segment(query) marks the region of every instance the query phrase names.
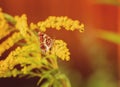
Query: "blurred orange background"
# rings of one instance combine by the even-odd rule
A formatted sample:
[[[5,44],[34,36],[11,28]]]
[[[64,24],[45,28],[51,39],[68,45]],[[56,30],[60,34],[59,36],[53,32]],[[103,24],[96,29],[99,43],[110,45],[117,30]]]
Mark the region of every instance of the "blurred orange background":
[[[71,59],[69,63],[71,69],[80,73],[81,77],[81,79],[86,81],[87,78],[89,78],[96,68],[94,62],[98,62],[99,64],[99,58],[98,61],[93,61],[95,60],[92,56],[88,51],[93,48],[94,50],[94,46],[100,44],[100,47],[105,49],[106,51],[107,49],[107,62],[109,62],[109,64],[107,66],[108,69],[112,69],[113,70],[113,74],[115,79],[118,79],[118,70],[120,70],[118,67],[119,61],[118,63],[118,59],[120,62],[120,52],[119,47],[118,45],[104,40],[100,38],[96,38],[97,30],[98,29],[106,30],[109,31],[117,33],[119,33],[120,29],[120,25],[118,24],[120,21],[120,11],[118,5],[111,4],[99,3],[97,1],[93,0],[33,0],[0,0],[0,6],[3,10],[3,11],[12,15],[20,15],[24,13],[27,14],[29,24],[31,22],[36,22],[44,20],[49,16],[53,15],[54,16],[67,16],[73,19],[76,19],[85,24],[85,31],[82,33],[77,32],[79,31],[71,32],[67,32],[63,30],[62,31],[48,30],[47,33],[52,36],[58,39],[62,39],[66,42],[67,42],[71,52]],[[95,48],[97,52],[96,55],[100,53],[102,54],[101,51],[103,51],[98,49],[100,48]],[[101,65],[96,65],[99,67],[103,67],[105,66],[101,66],[103,63]]]

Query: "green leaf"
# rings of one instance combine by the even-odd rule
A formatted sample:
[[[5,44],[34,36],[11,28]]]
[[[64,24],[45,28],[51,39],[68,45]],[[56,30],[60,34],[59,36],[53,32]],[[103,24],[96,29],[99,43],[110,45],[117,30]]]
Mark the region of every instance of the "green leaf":
[[[48,82],[43,83],[40,87],[51,87],[49,85],[51,84]]]
[[[12,16],[6,13],[4,13],[4,16],[7,21],[13,24],[16,24],[16,22]]]
[[[98,34],[98,38],[99,37],[105,40],[118,44],[120,44],[120,35],[113,32],[105,31],[101,30],[103,31],[100,30]]]

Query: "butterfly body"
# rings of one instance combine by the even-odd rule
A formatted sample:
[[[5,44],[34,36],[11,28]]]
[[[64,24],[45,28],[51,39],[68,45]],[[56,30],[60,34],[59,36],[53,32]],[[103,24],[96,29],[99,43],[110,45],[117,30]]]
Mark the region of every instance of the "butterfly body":
[[[51,37],[46,34],[42,32],[40,32],[38,33],[40,42],[40,47],[42,51],[42,53],[47,53],[45,52],[49,51],[52,46],[54,41]]]

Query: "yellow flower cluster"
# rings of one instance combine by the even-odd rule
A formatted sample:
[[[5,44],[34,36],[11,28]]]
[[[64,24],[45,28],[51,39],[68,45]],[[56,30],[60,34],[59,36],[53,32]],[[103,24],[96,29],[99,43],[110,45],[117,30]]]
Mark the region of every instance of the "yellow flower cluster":
[[[1,10],[0,12],[0,39],[1,41],[0,46],[0,56],[2,59],[2,54],[6,51],[12,47],[17,43],[23,43],[17,45],[18,47],[14,50],[12,50],[4,60],[0,60],[0,77],[5,77],[16,76],[22,73],[23,74],[27,74],[32,72],[32,69],[40,69],[40,73],[42,72],[41,67],[47,68],[48,70],[51,69],[56,69],[55,67],[57,67],[57,58],[68,61],[70,60],[70,53],[66,43],[62,40],[53,40],[53,43],[49,51],[44,54],[41,53],[41,49],[42,49],[40,45],[41,45],[39,38],[38,32],[45,32],[47,28],[52,28],[58,30],[62,29],[63,28],[70,31],[79,30],[81,33],[84,29],[84,24],[81,23],[77,20],[73,20],[65,16],[64,18],[63,16],[59,17],[51,16],[44,21],[41,21],[36,24],[32,23],[29,25],[28,26],[26,14],[21,16],[22,17],[17,16],[13,17],[6,14],[6,18],[4,15],[4,12],[3,14]],[[44,41],[43,45],[49,46],[45,43],[49,43],[49,39],[51,38],[44,37],[48,35],[46,35],[44,34],[42,38],[43,38]],[[23,67],[22,68],[21,70],[18,70],[15,66],[18,64]],[[5,37],[7,35],[9,36],[4,39],[5,40],[1,40],[1,39]],[[15,22],[11,24],[13,25],[10,25],[10,22]],[[55,66],[54,67],[50,67],[53,66]]]
[[[4,17],[4,13],[3,15],[2,11],[0,11],[0,29],[4,29],[2,28],[7,29],[8,28],[8,24]]]
[[[33,58],[36,58],[34,59],[39,58],[40,60],[41,56],[39,47],[35,44],[34,43],[32,44],[26,45],[20,48],[16,49],[17,50],[13,53],[16,54],[17,54],[18,57]],[[22,62],[22,58],[21,61],[18,62]],[[23,61],[24,61],[24,60],[23,59]]]
[[[22,36],[23,34],[24,38],[26,34],[28,29],[27,18],[25,14],[24,13],[21,17],[17,16],[15,16],[16,26],[15,24],[16,30],[17,28],[20,32]]]
[[[41,58],[39,57],[41,57],[40,52],[40,51],[36,45],[34,44],[30,44],[32,45],[28,45],[23,47],[17,47],[14,51],[10,52],[10,53],[6,59],[5,60],[1,60],[0,63],[0,77],[9,77],[11,75],[16,76],[17,74],[17,70],[13,70],[15,66],[15,65],[19,64],[23,65],[22,64],[24,65],[25,64],[32,64],[32,62],[36,64],[37,64],[37,61],[39,65],[41,63],[39,63]],[[24,68],[20,71],[22,72],[26,72],[25,67],[22,67]],[[4,74],[8,72],[9,72],[10,70],[11,74]],[[11,72],[12,69],[13,72]]]
[[[7,63],[3,60],[1,60],[0,63],[0,77],[7,77],[5,73],[8,71],[8,67],[9,67]]]
[[[50,17],[45,20],[46,21],[41,21],[36,24],[38,25],[33,24],[32,22],[31,27],[33,29],[39,28],[41,30],[39,31],[45,32],[47,28],[54,28],[58,30],[62,29],[62,27],[66,29],[66,30],[70,30],[73,31],[77,29],[78,30],[81,32],[85,31],[84,30],[84,24],[81,23],[80,25],[80,22],[77,20],[73,20],[65,16],[66,17],[62,16],[60,17],[50,16]]]
[[[28,43],[34,43],[39,44],[39,40],[38,37],[36,37],[35,33],[34,35],[35,30],[34,32],[31,28],[29,28],[27,21],[27,18],[25,14],[24,13],[21,17],[17,16],[15,16],[16,24],[15,25],[16,29],[18,29],[21,34],[24,38],[24,40]],[[29,26],[31,27],[31,25]]]
[[[48,85],[47,86],[58,86],[63,87],[63,86],[67,87],[71,87],[69,83],[69,81],[63,74],[59,73],[58,61],[56,60],[59,58],[62,60],[70,61],[70,53],[66,43],[62,40],[54,40],[50,37],[44,33],[47,29],[48,28],[52,28],[58,30],[62,29],[63,28],[66,30],[75,31],[73,30],[78,30],[81,32],[83,32],[84,28],[84,24],[81,23],[77,20],[73,20],[65,16],[64,18],[63,16],[59,17],[51,16],[46,19],[45,21],[41,21],[36,24],[32,23],[28,24],[26,15],[24,14],[21,16],[17,16],[13,17],[10,15],[2,12],[1,8],[0,11],[0,59],[1,57],[0,62],[0,78],[13,77],[22,77],[24,76],[37,77],[41,79],[38,81],[38,85],[39,85],[42,87]],[[9,51],[6,58],[2,58],[5,56],[2,55],[6,54],[7,51]],[[45,78],[47,82],[47,84],[46,83],[46,82],[42,84],[41,83]],[[46,50],[44,54],[42,51],[42,50]],[[61,82],[59,81],[66,82],[62,84],[61,83]],[[39,34],[40,31],[43,34]],[[15,48],[11,50],[10,48]],[[49,48],[48,49],[48,50],[45,49]],[[63,76],[62,78],[60,77]],[[50,79],[50,83],[49,81]],[[52,84],[51,82],[52,80]]]
[[[3,52],[7,50],[20,40],[22,38],[20,34],[20,33],[17,32],[15,33],[10,37],[0,44],[0,56],[1,56]]]
[[[0,77],[7,77],[11,76],[12,73],[8,73],[14,68],[14,66],[18,64],[18,62],[16,62],[16,56],[18,55],[17,52],[18,54],[17,50],[20,48],[18,47],[17,49],[11,52],[10,53],[8,56],[5,60],[1,60],[0,63]],[[7,73],[7,74],[6,75],[6,73]]]
[[[0,39],[1,39],[5,36],[9,34],[10,32],[8,28],[8,24],[4,17],[4,15],[2,11],[0,9]]]
[[[70,60],[70,53],[68,47],[67,49],[67,44],[61,40],[55,40],[54,44],[51,50],[51,54],[55,55],[61,59],[63,60],[67,60],[66,61]]]

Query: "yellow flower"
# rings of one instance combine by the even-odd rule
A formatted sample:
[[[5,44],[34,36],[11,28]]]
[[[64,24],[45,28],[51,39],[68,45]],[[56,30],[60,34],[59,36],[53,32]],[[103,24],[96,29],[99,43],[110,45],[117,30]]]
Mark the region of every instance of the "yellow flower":
[[[37,24],[40,30],[40,31],[45,32],[46,30],[46,24],[47,26],[46,22],[38,22],[38,24]]]
[[[9,31],[8,27],[9,28],[7,21],[5,20],[3,12],[0,10],[0,38],[1,40],[4,36],[8,35],[11,30]]]
[[[21,17],[17,16],[15,16],[16,24],[15,26],[17,30],[18,29],[20,31],[21,35],[24,35],[22,36],[26,37],[26,34],[28,29],[27,18],[25,14],[24,13]]]
[[[21,33],[16,33],[18,32],[15,33],[10,37],[0,44],[0,56],[3,54],[1,53],[5,53],[3,52],[10,48],[17,42],[22,38],[20,34]]]
[[[57,30],[59,30],[63,28],[70,31],[79,30],[81,33],[84,29],[84,24],[81,23],[77,20],[73,20],[69,18],[66,16],[57,17],[53,16],[48,17],[45,21],[41,21],[36,24],[32,23],[31,22],[29,26],[28,24],[26,15],[24,14],[20,17],[18,16],[12,17],[11,20],[8,20],[10,16],[5,17],[4,12],[3,14],[0,8],[0,40],[6,36],[6,35],[10,34],[10,36],[0,43],[0,55],[2,58],[2,54],[9,49],[18,43],[23,41],[23,43],[24,44],[17,47],[17,48],[11,51],[5,59],[1,60],[0,61],[0,77],[8,77],[12,76],[15,77],[21,74],[23,74],[23,75],[27,74],[36,73],[31,71],[31,70],[45,68],[52,69],[52,66],[58,67],[56,59],[59,58],[63,60],[69,61],[70,59],[70,53],[66,43],[64,41],[60,40],[54,40],[53,43],[54,41],[53,45],[49,51],[44,54],[41,53],[39,37],[39,36],[35,34],[40,31],[44,32],[48,29],[46,28],[53,28]],[[17,68],[16,65],[20,65],[21,70]],[[9,23],[9,22],[14,21],[14,23],[12,23],[12,27]],[[45,38],[46,43],[47,43],[46,39],[47,38],[43,36],[43,38]],[[43,64],[43,60],[47,60],[44,62]],[[38,72],[42,72],[42,70],[41,70]],[[49,57],[50,59],[50,60],[48,59]],[[20,41],[21,39],[22,41]],[[51,65],[49,65],[50,63]],[[13,31],[15,32],[12,32]]]
[[[56,28],[54,29],[58,30],[62,29],[63,26],[66,30],[74,31],[75,30],[79,30],[81,32],[85,31],[84,30],[84,24],[81,23],[80,25],[80,22],[77,20],[73,20],[65,16],[65,17],[62,16],[60,17],[51,16],[49,17],[44,21],[37,22],[39,23],[37,25],[40,31],[45,32],[46,30],[46,28]]]
[[[21,17],[17,16],[15,17],[16,23],[15,28],[16,26],[16,30],[17,28],[21,34],[24,38],[25,42],[26,40],[26,43],[30,44],[31,43],[37,43],[37,45],[39,40],[38,37],[35,35],[33,30],[37,28],[37,26],[35,24],[31,23],[30,26],[30,28],[27,23],[27,19],[26,15],[22,15]]]
[[[33,30],[37,29],[38,28],[36,24],[32,23],[30,23],[30,29]]]
[[[55,55],[63,60],[67,60],[66,61],[70,60],[70,53],[68,47],[67,49],[67,44],[61,40],[55,40],[54,44],[51,50],[51,54]]]
[[[17,74],[17,72],[12,69],[16,68],[15,67],[15,65],[19,64],[23,65],[21,64],[31,64],[35,62],[35,64],[41,64],[39,63],[41,58],[40,51],[40,50],[37,46],[36,48],[36,44],[32,44],[30,45],[25,46],[21,47],[18,47],[14,50],[10,52],[10,53],[6,58],[6,59],[0,61],[0,78],[2,76],[3,77],[7,75],[5,74],[9,71],[13,70],[13,72],[12,71],[11,76],[13,74],[13,76],[16,76]],[[25,68],[26,70],[25,66],[22,71],[23,71],[24,75],[26,72]]]
[[[9,67],[7,63],[6,62],[2,60],[1,62],[0,60],[0,71],[4,71],[3,72],[8,70],[8,66]]]
[[[8,27],[8,26],[7,22],[4,17],[4,15],[0,10],[0,29],[4,29],[2,28],[7,29]]]

